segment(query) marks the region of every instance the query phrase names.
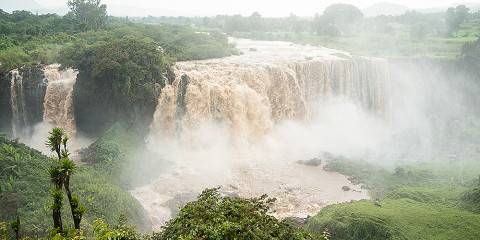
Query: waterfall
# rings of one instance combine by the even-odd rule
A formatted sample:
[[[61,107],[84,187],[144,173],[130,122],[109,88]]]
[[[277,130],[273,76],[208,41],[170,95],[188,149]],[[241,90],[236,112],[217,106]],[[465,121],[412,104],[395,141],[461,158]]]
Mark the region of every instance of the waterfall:
[[[23,83],[23,79],[21,75],[18,70],[13,70],[10,72],[11,76],[10,97],[11,110],[12,114],[12,119],[11,123],[12,133],[14,137],[19,137],[24,135],[25,129],[28,125],[27,118],[25,108],[25,101]]]
[[[175,81],[163,89],[158,101],[158,105],[151,128],[154,135],[161,136],[178,134],[180,130],[195,129],[203,123],[214,121],[220,121],[226,124],[234,135],[248,137],[256,137],[266,135],[275,124],[287,120],[308,121],[316,112],[316,106],[334,96],[345,98],[373,113],[382,116],[386,115],[386,94],[389,77],[387,62],[383,59],[360,57],[333,57],[309,60],[305,59],[289,61],[261,63],[240,62],[234,59],[244,57],[232,57],[231,59],[185,62],[177,63],[175,71],[177,77]]]
[[[150,129],[148,145],[150,151],[158,154],[159,158],[173,162],[171,169],[163,171],[156,180],[147,186],[135,189],[132,193],[150,213],[154,227],[158,228],[176,213],[170,206],[172,199],[188,202],[188,194],[196,194],[208,187],[221,186],[221,191],[245,197],[254,197],[265,193],[277,199],[272,207],[279,218],[294,216],[306,217],[316,213],[327,204],[368,198],[366,192],[358,189],[345,194],[341,187],[350,184],[346,177],[324,172],[319,168],[306,167],[296,163],[300,160],[318,159],[329,161],[328,156],[341,156],[354,159],[377,155],[376,149],[382,149],[389,136],[388,123],[390,76],[387,61],[378,58],[356,57],[344,52],[318,47],[297,45],[289,43],[237,40],[237,47],[245,54],[224,58],[199,61],[178,62],[175,67],[175,80],[162,89]],[[149,161],[155,162],[155,156],[149,157]],[[146,171],[157,174],[155,169]]]
[[[43,120],[48,123],[54,126],[63,128],[71,137],[75,137],[76,133],[76,127],[73,108],[73,87],[76,80],[77,72],[71,69],[60,71],[58,63],[45,67],[44,71],[45,77],[48,82],[48,84],[44,101],[44,109]]]

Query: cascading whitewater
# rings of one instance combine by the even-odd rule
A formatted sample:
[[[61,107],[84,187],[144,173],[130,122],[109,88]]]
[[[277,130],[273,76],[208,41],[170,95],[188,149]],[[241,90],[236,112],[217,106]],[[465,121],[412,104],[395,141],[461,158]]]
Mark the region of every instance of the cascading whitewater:
[[[180,62],[175,65],[176,79],[162,89],[152,123],[148,147],[153,152],[174,163],[170,170],[166,170],[153,182],[132,192],[149,212],[154,226],[158,228],[174,215],[177,206],[172,207],[172,202],[187,202],[194,199],[185,196],[195,195],[206,188],[220,186],[223,193],[249,197],[255,197],[265,193],[277,199],[273,206],[276,217],[283,218],[291,216],[305,217],[316,213],[323,207],[329,204],[368,198],[366,192],[348,182],[347,177],[317,168],[298,164],[298,160],[321,159],[322,163],[329,160],[328,156],[362,157],[383,145],[389,133],[385,126],[388,122],[389,71],[385,59],[354,57],[347,53],[319,47],[305,46],[281,42],[267,42],[236,39],[237,47],[245,54],[220,59]],[[354,191],[344,192],[341,186],[351,186]]]
[[[13,70],[10,72],[11,76],[10,97],[11,110],[12,114],[12,133],[14,137],[18,137],[23,135],[22,130],[26,128],[28,124],[27,119],[25,108],[25,102],[23,84],[23,79],[18,70]]]
[[[73,87],[76,80],[77,72],[71,69],[61,71],[58,64],[54,64],[46,67],[44,71],[45,77],[48,82],[48,84],[44,101],[44,109],[43,120],[48,123],[54,126],[63,128],[71,136],[75,136],[76,132],[76,127],[73,108]]]
[[[151,128],[155,136],[163,136],[182,135],[209,121],[220,121],[226,124],[234,135],[248,137],[262,136],[269,132],[275,124],[285,120],[308,120],[314,113],[318,104],[333,96],[344,97],[370,111],[385,116],[387,102],[385,98],[389,76],[387,62],[383,59],[359,57],[352,57],[342,53],[324,51],[315,53],[318,55],[304,57],[311,51],[297,45],[283,46],[283,51],[286,55],[272,55],[268,47],[239,56],[216,60],[181,62],[176,65],[176,80],[162,90]]]

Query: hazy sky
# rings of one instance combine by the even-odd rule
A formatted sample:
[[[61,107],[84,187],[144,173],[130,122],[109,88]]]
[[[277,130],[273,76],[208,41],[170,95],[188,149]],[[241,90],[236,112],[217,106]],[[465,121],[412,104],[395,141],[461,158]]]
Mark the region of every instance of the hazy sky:
[[[195,15],[197,16],[223,14],[241,14],[248,15],[255,11],[259,12],[265,16],[286,16],[292,13],[302,16],[310,16],[318,12],[322,12],[324,8],[330,4],[338,2],[353,4],[361,8],[364,8],[379,2],[390,2],[404,5],[411,8],[426,8],[447,6],[456,3],[463,2],[480,3],[480,0],[469,0],[465,1],[459,0],[389,0],[385,1],[371,0],[103,0],[110,8],[110,14],[117,15],[121,14],[136,15]],[[65,6],[66,0],[35,0],[46,7],[58,7]]]

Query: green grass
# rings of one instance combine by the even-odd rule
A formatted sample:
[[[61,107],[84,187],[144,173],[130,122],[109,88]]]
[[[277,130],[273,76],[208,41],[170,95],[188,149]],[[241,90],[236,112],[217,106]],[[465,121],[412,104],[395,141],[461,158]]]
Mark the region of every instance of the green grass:
[[[480,239],[480,215],[467,211],[439,204],[419,202],[407,199],[388,199],[381,202],[379,207],[370,201],[361,201],[349,204],[343,204],[330,206],[321,211],[318,215],[310,219],[307,225],[307,229],[316,232],[322,232],[325,228],[329,229],[333,239],[339,240],[344,239],[360,239],[364,240],[371,239],[433,239],[437,240],[442,239]]]
[[[364,184],[368,189],[374,200],[367,200],[356,202],[329,206],[308,221],[307,228],[312,231],[319,233],[327,229],[332,235],[332,239],[480,239],[480,224],[478,184],[478,175],[480,171],[480,163],[474,160],[454,161],[443,160],[434,162],[399,163],[397,167],[385,168],[362,161],[350,161],[346,159],[338,159],[328,163],[327,170],[336,171],[351,176],[351,180],[358,184]]]

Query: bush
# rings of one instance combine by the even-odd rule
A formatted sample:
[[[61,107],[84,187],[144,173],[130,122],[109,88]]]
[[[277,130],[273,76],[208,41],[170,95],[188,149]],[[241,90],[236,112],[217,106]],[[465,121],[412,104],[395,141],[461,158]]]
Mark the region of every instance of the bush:
[[[269,205],[275,200],[263,196],[259,198],[247,199],[229,196],[221,197],[217,189],[206,189],[199,197],[197,201],[189,203],[181,209],[177,217],[168,222],[161,232],[153,236],[153,239],[163,240],[172,239],[287,239],[291,240],[308,239],[314,239],[310,234],[286,222],[282,222],[267,213],[270,211]]]

